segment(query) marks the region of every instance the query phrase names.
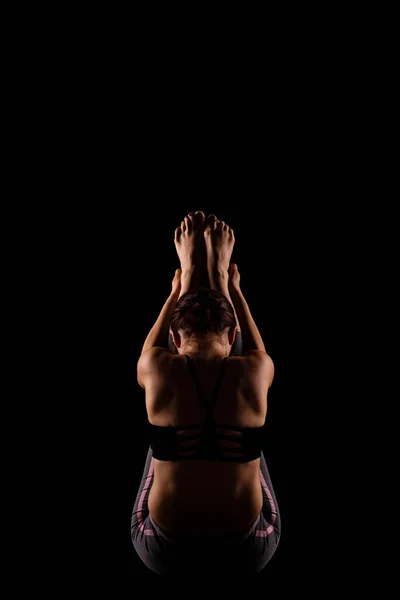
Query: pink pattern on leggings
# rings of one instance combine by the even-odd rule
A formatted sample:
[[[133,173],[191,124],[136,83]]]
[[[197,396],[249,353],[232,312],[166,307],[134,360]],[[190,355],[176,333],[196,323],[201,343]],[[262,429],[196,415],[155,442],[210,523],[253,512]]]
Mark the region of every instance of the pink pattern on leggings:
[[[153,530],[149,529],[144,529],[144,517],[142,509],[145,495],[147,491],[151,488],[154,468],[153,464],[154,462],[153,457],[150,463],[149,472],[146,478],[146,482],[141,494],[139,501],[138,508],[138,515],[139,529],[146,535],[154,535]]]
[[[260,471],[260,478],[262,486],[264,490],[267,495],[270,505],[271,509],[271,522],[266,530],[256,530],[256,537],[267,537],[274,529],[274,524],[276,520],[277,514],[275,505],[271,494],[268,488],[265,480],[261,470]]]

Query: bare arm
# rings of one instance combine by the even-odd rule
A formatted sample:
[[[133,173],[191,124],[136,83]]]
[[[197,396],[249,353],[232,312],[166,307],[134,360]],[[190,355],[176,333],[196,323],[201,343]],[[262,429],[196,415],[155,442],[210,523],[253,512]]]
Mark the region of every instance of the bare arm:
[[[168,347],[169,325],[172,314],[178,300],[181,287],[180,281],[181,275],[181,270],[177,269],[172,284],[172,290],[163,307],[156,321],[145,340],[137,365],[137,381],[142,388],[146,388],[149,377],[153,377],[155,364],[160,365],[172,354]]]
[[[244,353],[253,350],[260,351],[265,353],[266,351],[261,335],[251,314],[250,309],[240,287],[240,275],[236,265],[232,263],[229,270],[229,290],[233,305],[235,309],[240,326],[242,337]]]
[[[245,299],[240,287],[240,276],[236,264],[231,264],[229,270],[229,287],[233,304],[234,304],[241,329],[244,355],[243,356],[255,366],[257,365],[256,369],[259,385],[266,390],[270,387],[274,378],[275,371],[274,364],[270,356],[266,352],[265,347],[260,333],[251,314],[250,309]],[[250,367],[250,373],[254,368]]]
[[[141,354],[142,355],[148,350],[155,347],[161,347],[168,350],[169,323],[179,297],[181,286],[180,282],[181,270],[177,269],[172,285],[172,290],[161,311],[156,321],[145,340]]]

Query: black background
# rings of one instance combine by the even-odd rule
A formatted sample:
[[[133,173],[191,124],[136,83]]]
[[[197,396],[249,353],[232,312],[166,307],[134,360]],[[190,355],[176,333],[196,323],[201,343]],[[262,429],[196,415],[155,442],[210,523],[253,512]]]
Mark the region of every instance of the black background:
[[[131,46],[131,31],[113,44],[101,27],[97,32],[101,40],[81,52],[77,40],[62,41],[65,63],[55,55],[52,72],[43,66],[53,51],[46,43],[41,74],[35,61],[31,82],[20,98],[30,98],[19,115],[25,139],[17,144],[27,163],[14,179],[27,185],[26,195],[16,194],[15,219],[3,225],[15,229],[10,252],[21,252],[19,239],[28,245],[15,276],[22,282],[22,334],[16,340],[30,363],[26,415],[39,423],[29,427],[33,440],[23,461],[37,448],[30,480],[22,479],[24,504],[36,502],[49,520],[55,540],[38,551],[43,521],[30,509],[28,524],[35,523],[39,533],[18,539],[29,562],[35,550],[45,577],[49,577],[48,561],[53,557],[68,578],[90,573],[90,583],[121,582],[134,590],[138,577],[152,577],[138,559],[130,542],[130,516],[147,453],[145,399],[136,379],[136,365],[141,346],[168,293],[177,262],[172,233],[185,214],[196,209],[214,213],[235,228],[236,242],[233,258],[242,273],[242,286],[277,371],[270,393],[265,452],[282,515],[282,540],[274,557],[259,578],[282,586],[315,581],[326,567],[334,573],[324,584],[343,573],[343,551],[356,543],[352,530],[355,512],[349,509],[350,493],[343,478],[346,466],[352,479],[360,464],[341,448],[350,412],[357,412],[357,425],[349,433],[355,439],[363,396],[357,390],[362,377],[356,377],[354,394],[348,382],[355,374],[361,345],[370,350],[363,310],[371,291],[370,267],[375,264],[380,232],[374,221],[382,198],[374,184],[373,155],[382,148],[370,137],[371,67],[381,61],[360,59],[369,44],[358,45],[351,58],[336,31],[323,48],[327,22],[315,28],[318,40],[299,27],[296,14],[293,24],[299,43],[275,24],[276,44],[269,40],[267,51],[257,34],[245,54],[243,42],[231,44],[239,55],[216,66],[214,50],[204,62],[204,43],[198,44],[196,61],[181,45],[181,33],[173,40],[179,47],[179,62],[154,43],[153,19],[147,25],[148,38]],[[356,295],[363,269],[367,272],[368,293]],[[364,336],[360,345],[356,324],[362,314]]]

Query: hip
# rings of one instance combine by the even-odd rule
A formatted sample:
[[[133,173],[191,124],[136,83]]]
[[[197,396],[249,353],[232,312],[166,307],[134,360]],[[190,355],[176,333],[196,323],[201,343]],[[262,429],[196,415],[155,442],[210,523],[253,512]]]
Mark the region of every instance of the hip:
[[[240,486],[235,489],[224,489],[219,486],[210,487],[205,481],[203,487],[199,486],[193,489],[186,485],[180,486],[167,486],[159,485],[154,481],[148,500],[149,513],[153,519],[163,530],[172,535],[197,535],[202,536],[234,534],[246,533],[251,525],[261,512],[263,504],[262,490],[259,479]]]

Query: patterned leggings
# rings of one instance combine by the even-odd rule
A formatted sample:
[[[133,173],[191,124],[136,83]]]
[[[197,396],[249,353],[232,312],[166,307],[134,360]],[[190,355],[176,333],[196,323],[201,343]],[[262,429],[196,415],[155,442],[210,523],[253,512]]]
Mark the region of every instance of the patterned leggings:
[[[185,536],[184,538],[169,535],[160,528],[150,516],[148,508],[148,499],[154,476],[152,449],[149,448],[143,475],[134,506],[131,523],[131,532],[133,545],[140,558],[149,569],[160,575],[191,575],[195,574],[208,575],[253,575],[259,573],[266,565],[274,554],[279,542],[281,528],[279,511],[263,452],[260,461],[260,483],[263,495],[263,504],[261,512],[246,534],[236,534],[217,539]]]

